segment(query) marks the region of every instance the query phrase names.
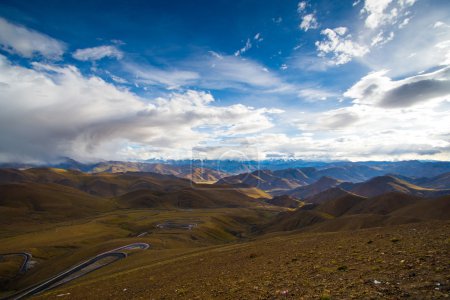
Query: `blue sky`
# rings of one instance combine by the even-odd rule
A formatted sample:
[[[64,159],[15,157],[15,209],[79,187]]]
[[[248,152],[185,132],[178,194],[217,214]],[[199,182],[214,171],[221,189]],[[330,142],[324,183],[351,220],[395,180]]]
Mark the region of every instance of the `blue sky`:
[[[245,155],[262,158],[278,157],[323,160],[362,160],[431,159],[448,160],[450,149],[450,2],[442,0],[262,1],[21,1],[0,1],[0,118],[0,161],[51,161],[67,156],[84,161],[106,159],[139,160],[151,158],[184,158],[201,155],[211,158],[220,157],[225,148],[236,147]]]

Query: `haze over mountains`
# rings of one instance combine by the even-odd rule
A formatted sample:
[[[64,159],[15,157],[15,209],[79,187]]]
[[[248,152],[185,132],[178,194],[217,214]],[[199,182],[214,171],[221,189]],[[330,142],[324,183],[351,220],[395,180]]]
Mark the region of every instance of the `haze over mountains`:
[[[250,161],[220,160],[153,160],[138,162],[108,161],[93,163],[81,163],[69,158],[67,158],[59,162],[31,164],[21,163],[6,163],[0,164],[0,168],[16,168],[49,167],[76,170],[92,173],[103,172],[124,172],[131,171],[152,172],[164,174],[179,175],[179,177],[190,176],[192,170],[203,169],[211,173],[216,178],[223,178],[226,174],[233,175],[261,170],[268,170],[276,172],[270,175],[288,179],[303,180],[308,183],[321,177],[326,176],[345,181],[357,182],[364,181],[373,177],[389,174],[404,176],[417,180],[421,177],[433,177],[450,171],[450,162],[444,161],[420,161],[416,160],[406,161],[392,161],[342,162],[309,161],[299,160],[272,160]]]

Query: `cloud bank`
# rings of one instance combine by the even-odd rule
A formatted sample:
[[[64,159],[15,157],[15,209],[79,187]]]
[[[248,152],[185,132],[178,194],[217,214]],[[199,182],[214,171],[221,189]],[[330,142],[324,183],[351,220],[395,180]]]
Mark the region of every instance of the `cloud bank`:
[[[47,161],[66,156],[83,161],[99,159],[143,159],[156,155],[175,158],[182,153],[185,159],[191,148],[200,142],[218,138],[255,133],[273,126],[270,115],[281,111],[266,109],[257,109],[240,104],[227,106],[215,106],[213,97],[209,93],[194,91],[187,91],[183,93],[174,93],[154,99],[144,99],[125,89],[120,89],[96,76],[84,77],[75,66],[57,66],[34,62],[31,69],[13,64],[5,57],[0,55],[0,104],[2,108],[0,112],[0,161]]]

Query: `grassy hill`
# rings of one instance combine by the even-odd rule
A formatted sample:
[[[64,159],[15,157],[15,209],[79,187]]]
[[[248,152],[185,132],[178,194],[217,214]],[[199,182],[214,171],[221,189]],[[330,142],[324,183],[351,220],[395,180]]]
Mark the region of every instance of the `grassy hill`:
[[[340,297],[348,291],[364,298],[377,287],[356,285],[350,287],[334,283],[324,290],[315,288],[318,274],[327,279],[342,278],[343,272],[351,272],[346,280],[354,280],[364,274],[381,274],[376,272],[369,273],[362,264],[377,261],[377,251],[366,251],[371,247],[368,241],[381,240],[376,249],[398,245],[390,240],[408,240],[401,252],[414,245],[415,228],[429,235],[420,237],[424,243],[409,251],[417,255],[423,255],[432,249],[444,249],[446,241],[443,234],[447,229],[450,212],[450,196],[427,198],[400,192],[391,192],[371,197],[363,197],[338,187],[340,181],[325,177],[303,189],[313,204],[307,204],[290,196],[271,196],[257,188],[236,187],[226,184],[196,184],[188,180],[169,175],[141,172],[91,174],[57,169],[41,168],[25,170],[0,169],[0,253],[27,252],[33,255],[33,268],[16,278],[17,261],[0,260],[0,296],[8,295],[19,289],[32,285],[104,251],[135,242],[143,242],[152,245],[149,250],[143,251],[40,296],[50,300],[68,292],[73,299],[96,297],[107,299],[140,298],[152,297],[158,299],[168,298],[233,299],[238,296],[246,298],[291,298],[325,296],[332,292],[327,288],[334,286],[333,295]],[[417,285],[431,276],[441,279],[440,274],[446,270],[433,271],[413,280],[414,286],[403,288],[406,294],[417,290]],[[385,281],[392,281],[390,273],[403,271],[402,266],[389,266]],[[427,287],[419,295],[439,296],[438,292]],[[438,230],[429,234],[430,227],[426,224],[440,224]],[[351,258],[359,257],[361,265],[353,265]],[[418,272],[424,267],[419,264],[409,269]],[[395,261],[397,254],[392,254],[390,262]],[[417,189],[412,185],[405,185],[409,190]],[[443,263],[440,256],[434,263]],[[328,192],[321,191],[330,185]]]
[[[68,219],[74,219],[89,216],[108,211],[113,210],[116,206],[113,200],[103,198],[91,195],[71,187],[54,184],[26,183],[10,184],[0,185],[0,211],[2,216],[0,223],[5,226],[19,221],[23,223],[49,221],[60,221]]]
[[[285,193],[291,196],[295,197],[299,199],[307,199],[312,197],[320,193],[338,185],[343,182],[342,181],[329,177],[321,177],[320,179],[313,183],[309,185],[297,188]]]
[[[263,232],[286,231],[300,229],[306,231],[329,231],[352,230],[373,227],[380,227],[388,225],[421,222],[433,220],[450,220],[450,196],[428,199],[397,192],[391,192],[380,196],[372,197],[367,198],[353,194],[344,195],[327,201],[317,205],[301,207],[294,211],[282,212],[271,222],[263,228]]]
[[[404,298],[421,299],[444,299],[448,293],[448,276],[449,240],[444,238],[450,230],[449,222],[428,223],[334,233],[293,233],[265,237],[248,242],[168,254],[156,251],[143,252],[88,276],[70,284],[36,297],[36,299],[61,299],[56,295],[69,294],[71,299],[82,299],[100,297],[104,299],[141,299],[150,297],[154,299],[342,299],[354,298],[359,299],[400,299]]]
[[[367,197],[372,197],[384,194],[390,192],[399,192],[418,196],[429,197],[433,197],[442,195],[449,194],[450,192],[449,190],[437,190],[429,188],[420,187],[404,180],[397,178],[393,176],[379,176],[362,183],[348,185],[347,190],[359,195]]]

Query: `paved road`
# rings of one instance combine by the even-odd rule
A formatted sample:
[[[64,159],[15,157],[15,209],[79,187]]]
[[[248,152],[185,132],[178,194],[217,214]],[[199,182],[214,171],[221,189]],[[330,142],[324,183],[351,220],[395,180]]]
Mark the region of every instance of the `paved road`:
[[[16,300],[25,298],[53,288],[85,275],[112,263],[116,261],[127,257],[127,254],[121,251],[139,250],[137,249],[144,250],[149,248],[149,244],[143,243],[134,243],[117,248],[100,254],[88,260],[70,268],[58,274],[43,282],[2,299],[3,300]],[[103,260],[107,262],[102,262]]]
[[[20,253],[8,253],[0,254],[0,258],[4,257],[5,256],[22,256],[24,259],[22,264],[20,268],[19,269],[18,274],[22,274],[26,272],[27,270],[27,266],[29,261],[31,260],[32,256],[30,253],[22,252],[18,252]]]

